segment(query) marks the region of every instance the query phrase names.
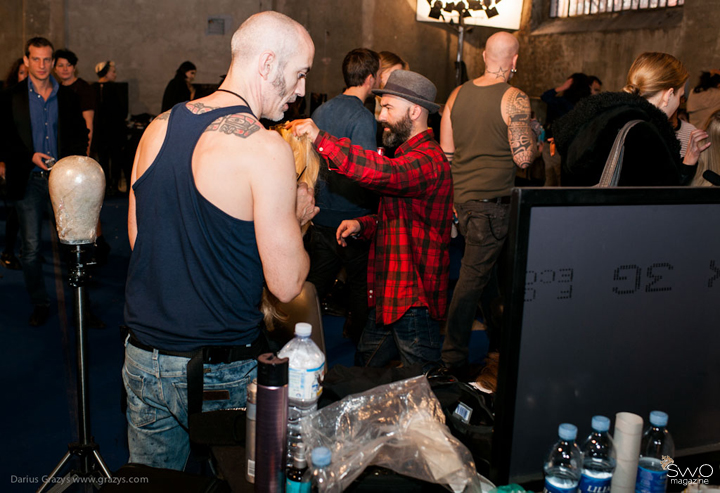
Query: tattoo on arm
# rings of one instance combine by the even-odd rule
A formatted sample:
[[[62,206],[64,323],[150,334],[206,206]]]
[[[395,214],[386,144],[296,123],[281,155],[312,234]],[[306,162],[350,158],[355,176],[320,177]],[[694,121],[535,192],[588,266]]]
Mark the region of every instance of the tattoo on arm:
[[[506,104],[506,111],[509,118],[508,129],[508,134],[509,142],[514,161],[518,167],[525,168],[531,164],[536,156],[536,146],[535,137],[530,124],[531,109],[529,99],[527,95],[517,89],[509,98]]]
[[[233,114],[220,117],[204,130],[207,132],[218,131],[230,135],[235,135],[242,138],[247,138],[262,128],[257,121],[248,115],[244,114]]]
[[[169,119],[170,114],[170,110],[169,110],[165,112],[156,117],[155,120],[165,120]]]
[[[510,69],[504,69],[500,66],[496,71],[487,70],[487,73],[495,76],[495,79],[500,79],[507,80],[507,73],[508,75]]]
[[[454,155],[454,152],[445,152],[445,154],[446,158],[450,164],[452,164]]]

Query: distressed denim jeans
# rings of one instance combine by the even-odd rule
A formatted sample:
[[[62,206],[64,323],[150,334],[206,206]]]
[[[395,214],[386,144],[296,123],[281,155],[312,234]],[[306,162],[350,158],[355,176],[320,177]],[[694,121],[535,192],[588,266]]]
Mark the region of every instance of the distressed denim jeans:
[[[122,374],[127,396],[128,441],[130,454],[129,462],[144,464],[154,467],[183,470],[190,452],[187,405],[187,379],[186,368],[189,358],[161,355],[157,350],[150,352],[126,343],[125,360]],[[227,390],[227,399],[203,402],[203,411],[246,407],[246,387],[256,376],[256,360],[243,360],[227,364],[204,365],[204,389],[216,391]]]

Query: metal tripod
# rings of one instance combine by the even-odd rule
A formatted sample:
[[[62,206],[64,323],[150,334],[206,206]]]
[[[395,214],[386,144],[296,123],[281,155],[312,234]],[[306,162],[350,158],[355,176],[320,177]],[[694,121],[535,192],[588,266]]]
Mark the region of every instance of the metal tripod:
[[[86,251],[83,245],[73,245],[72,257],[68,279],[69,285],[74,288],[73,293],[75,312],[75,319],[77,342],[77,369],[79,441],[69,443],[67,452],[58,464],[47,477],[37,492],[59,493],[76,484],[91,484],[98,487],[104,482],[97,480],[101,477],[111,479],[111,474],[106,464],[99,453],[99,447],[94,441],[90,433],[88,391],[86,345],[86,294],[84,286],[88,278],[87,267],[91,264],[85,260]],[[77,456],[80,460],[80,468],[72,470],[62,477],[58,475],[64,467],[73,456]],[[99,470],[92,466],[99,465]]]

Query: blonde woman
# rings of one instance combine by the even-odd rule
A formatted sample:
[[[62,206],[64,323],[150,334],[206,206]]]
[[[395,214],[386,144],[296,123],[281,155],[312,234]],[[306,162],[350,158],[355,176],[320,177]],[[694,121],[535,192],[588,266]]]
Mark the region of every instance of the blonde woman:
[[[690,186],[711,186],[713,185],[702,177],[705,171],[709,170],[720,175],[720,111],[716,111],[709,118],[706,131],[709,137],[709,143],[712,147],[707,151],[702,153],[699,159],[697,172]]]
[[[627,122],[638,119],[643,121],[631,129],[625,141],[623,165],[619,186],[673,186],[690,183],[694,175],[699,156],[711,143],[701,143],[708,136],[703,130],[693,130],[684,159],[680,157],[680,145],[668,118],[677,110],[689,73],[678,59],[666,53],[646,52],[636,58],[627,76],[627,83],[622,92],[606,92],[580,101],[573,110],[555,123],[554,134],[559,151],[562,157],[562,186],[592,186],[597,184],[619,129]]]

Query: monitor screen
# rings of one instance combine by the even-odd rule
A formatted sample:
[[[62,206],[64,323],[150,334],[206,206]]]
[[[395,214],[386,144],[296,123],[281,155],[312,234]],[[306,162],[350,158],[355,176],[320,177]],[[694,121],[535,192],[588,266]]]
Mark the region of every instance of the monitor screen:
[[[508,240],[511,254],[501,355],[493,449],[493,475],[496,482],[523,482],[541,478],[544,459],[557,436],[558,424],[565,422],[576,424],[580,441],[589,434],[592,415],[606,415],[614,422],[616,412],[631,411],[646,419],[655,408],[670,414],[668,427],[676,443],[676,456],[720,449],[720,282],[720,189],[696,188],[618,189],[516,189],[513,196],[511,228]]]

